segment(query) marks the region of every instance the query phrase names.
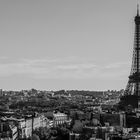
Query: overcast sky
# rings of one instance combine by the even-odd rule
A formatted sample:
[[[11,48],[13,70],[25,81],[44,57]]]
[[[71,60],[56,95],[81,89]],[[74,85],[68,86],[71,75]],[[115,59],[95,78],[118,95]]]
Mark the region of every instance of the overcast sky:
[[[0,0],[0,88],[7,90],[18,90],[35,88],[45,90],[73,89],[84,90],[97,90],[120,89],[125,88],[128,78],[130,72],[134,37],[134,17],[136,14],[136,10],[137,0]]]

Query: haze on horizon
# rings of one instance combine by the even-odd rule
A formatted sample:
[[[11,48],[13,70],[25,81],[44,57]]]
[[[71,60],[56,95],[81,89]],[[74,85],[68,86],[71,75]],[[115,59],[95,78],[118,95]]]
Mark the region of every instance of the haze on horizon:
[[[0,88],[7,90],[18,90],[36,88],[34,89],[51,90],[69,89],[88,90],[103,90],[114,89],[119,90],[126,87],[131,67],[133,43],[134,39],[134,18],[136,14],[136,10],[137,2],[140,2],[135,0],[83,0],[24,0],[4,0],[0,2]]]

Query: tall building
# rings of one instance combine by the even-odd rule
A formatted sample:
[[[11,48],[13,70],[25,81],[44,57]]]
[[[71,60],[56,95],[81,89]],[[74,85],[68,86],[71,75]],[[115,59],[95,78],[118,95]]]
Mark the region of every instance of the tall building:
[[[129,78],[124,94],[121,98],[121,102],[126,106],[130,105],[134,108],[138,108],[139,104],[140,96],[140,18],[139,11],[139,7],[137,4],[137,14],[134,19],[135,25],[135,30],[134,41],[133,54],[131,70]]]

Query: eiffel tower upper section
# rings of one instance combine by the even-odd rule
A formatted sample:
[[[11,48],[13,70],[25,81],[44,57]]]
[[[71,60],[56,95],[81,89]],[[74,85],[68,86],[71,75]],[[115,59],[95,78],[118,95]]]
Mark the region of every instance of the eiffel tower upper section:
[[[135,28],[134,43],[133,53],[132,64],[131,70],[128,83],[126,87],[125,94],[126,95],[133,95],[140,96],[140,20],[139,9],[139,5],[137,5],[137,15],[136,15],[134,20],[135,22]]]

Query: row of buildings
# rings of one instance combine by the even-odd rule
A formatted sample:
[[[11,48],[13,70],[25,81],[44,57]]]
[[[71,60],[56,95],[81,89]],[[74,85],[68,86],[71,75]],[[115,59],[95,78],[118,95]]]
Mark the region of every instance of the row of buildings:
[[[0,118],[0,139],[3,140],[17,140],[23,138],[28,138],[32,136],[33,135],[33,131],[41,127],[45,127],[49,128],[58,126],[58,125],[66,123],[70,123],[71,120],[69,120],[66,114],[58,112],[57,113],[53,113],[52,119],[48,119],[44,114],[36,114],[28,115],[19,118],[18,116],[12,115],[15,113],[11,112],[6,112],[6,114],[5,116]]]

